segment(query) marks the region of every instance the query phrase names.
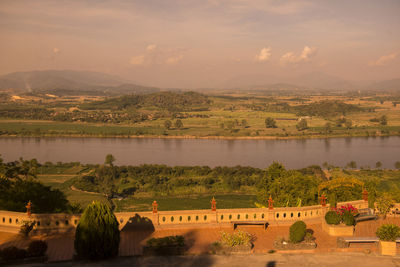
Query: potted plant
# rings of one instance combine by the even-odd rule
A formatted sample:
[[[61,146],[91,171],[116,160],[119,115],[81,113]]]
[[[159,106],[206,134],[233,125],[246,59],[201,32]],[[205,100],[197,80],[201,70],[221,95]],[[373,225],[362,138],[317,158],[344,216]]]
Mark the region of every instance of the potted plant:
[[[352,236],[354,232],[355,219],[354,217],[358,212],[358,210],[350,204],[341,206],[340,208],[333,208],[325,214],[325,220],[322,225],[325,232],[332,236]]]
[[[381,226],[377,230],[376,234],[379,239],[380,239],[379,244],[379,249],[381,254],[384,255],[388,255],[395,256],[396,254],[396,239],[400,237],[400,227],[394,224],[385,224]]]

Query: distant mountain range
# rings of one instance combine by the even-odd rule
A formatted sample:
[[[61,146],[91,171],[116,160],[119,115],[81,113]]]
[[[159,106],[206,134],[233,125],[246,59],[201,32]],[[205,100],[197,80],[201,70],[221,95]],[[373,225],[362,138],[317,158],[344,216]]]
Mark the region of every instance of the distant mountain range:
[[[0,91],[6,91],[16,93],[37,92],[46,93],[50,93],[58,95],[71,94],[119,94],[142,93],[150,93],[162,90],[155,87],[142,86],[116,76],[97,72],[66,70],[46,70],[42,71],[16,72],[0,76]],[[364,83],[348,81],[320,72],[313,72],[305,75],[280,79],[272,76],[264,75],[238,76],[217,87],[221,89],[258,90],[305,90],[307,89],[338,90],[400,90],[400,79],[387,80],[370,83]]]
[[[84,71],[62,70],[47,70],[43,71],[16,72],[0,76],[0,90],[5,90],[17,93],[28,92],[47,92],[54,93],[61,92],[65,93],[69,91],[80,92],[126,93],[149,93],[159,91],[159,89],[154,87],[148,87],[135,84],[116,76],[96,72]]]
[[[268,75],[261,75],[237,76],[233,79],[227,81],[221,86],[225,88],[261,90],[300,90],[304,89],[333,90],[400,90],[400,79],[387,80],[374,82],[361,82],[344,80],[339,77],[326,74],[322,72],[312,72],[305,75],[285,77],[284,79]]]

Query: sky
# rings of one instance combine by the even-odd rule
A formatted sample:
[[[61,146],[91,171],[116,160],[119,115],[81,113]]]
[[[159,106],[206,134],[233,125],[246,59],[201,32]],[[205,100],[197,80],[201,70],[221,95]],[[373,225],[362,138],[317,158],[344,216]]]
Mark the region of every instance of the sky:
[[[37,0],[33,1],[0,0],[0,74],[21,71],[56,69],[88,70],[117,75],[140,84],[162,87],[197,88],[222,87],[243,83],[255,84],[281,82],[312,73],[323,73],[350,81],[370,81],[400,78],[400,0],[336,0],[294,1],[280,0],[148,0],[143,1],[127,0]]]

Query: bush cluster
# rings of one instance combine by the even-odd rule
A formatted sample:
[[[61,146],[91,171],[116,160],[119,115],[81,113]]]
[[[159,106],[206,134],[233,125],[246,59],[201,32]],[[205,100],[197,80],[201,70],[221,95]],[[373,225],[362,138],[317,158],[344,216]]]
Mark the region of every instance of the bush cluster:
[[[298,243],[304,240],[304,238],[306,234],[306,224],[302,221],[297,221],[291,226],[289,232],[289,236],[290,242],[294,243]]]
[[[182,247],[185,245],[184,238],[184,237],[180,235],[175,235],[177,236],[169,236],[161,238],[153,238],[149,239],[146,243],[148,247],[158,248],[171,246],[175,246]]]
[[[338,225],[341,221],[341,217],[337,212],[333,211],[328,211],[325,216],[326,223],[329,224]]]
[[[381,226],[380,226],[377,231],[376,234],[379,239],[383,241],[392,241],[392,242],[396,241],[396,239],[400,237],[400,227],[394,224],[385,224]]]
[[[342,220],[345,225],[350,226],[355,225],[355,221],[354,216],[350,211],[345,211],[342,216]]]
[[[250,245],[254,238],[250,233],[244,232],[239,230],[235,233],[229,234],[231,233],[223,232],[221,234],[221,241],[222,245],[230,247],[233,247],[241,245]]]
[[[47,244],[45,241],[39,240],[35,240],[30,243],[28,249],[21,249],[14,246],[7,247],[2,250],[0,250],[0,258],[1,258],[7,261],[12,260],[23,259],[29,257],[39,257],[44,256],[47,249]]]
[[[27,251],[29,256],[34,257],[39,257],[44,256],[46,251],[48,247],[46,242],[41,240],[36,240],[34,241],[33,241],[29,244],[28,249]]]
[[[346,210],[340,212],[332,210],[326,213],[325,218],[326,223],[332,225],[337,225],[341,223],[342,222],[346,225],[348,226],[355,225],[355,219],[352,211]]]

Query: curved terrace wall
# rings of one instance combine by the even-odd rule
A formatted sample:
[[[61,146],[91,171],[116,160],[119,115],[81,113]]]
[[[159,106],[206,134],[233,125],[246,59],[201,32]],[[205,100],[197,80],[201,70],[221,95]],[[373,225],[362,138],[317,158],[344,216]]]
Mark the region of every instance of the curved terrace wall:
[[[234,209],[200,210],[161,211],[156,213],[148,212],[119,212],[115,213],[121,229],[133,218],[138,215],[143,219],[151,221],[155,228],[161,227],[213,225],[230,224],[238,221],[243,222],[266,221],[271,225],[278,224],[290,224],[297,220],[310,221],[322,218],[329,209],[329,205],[324,207],[320,205],[297,207],[277,207],[272,209],[264,208],[256,208]],[[26,213],[6,211],[0,211],[0,231],[15,233],[19,232],[22,221],[33,220],[37,222],[35,229],[36,233],[47,232],[63,232],[74,231],[80,219],[81,214],[33,214],[29,217]],[[339,206],[349,203],[359,209],[368,207],[368,202],[361,200],[353,201],[338,203]]]

